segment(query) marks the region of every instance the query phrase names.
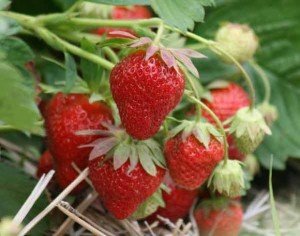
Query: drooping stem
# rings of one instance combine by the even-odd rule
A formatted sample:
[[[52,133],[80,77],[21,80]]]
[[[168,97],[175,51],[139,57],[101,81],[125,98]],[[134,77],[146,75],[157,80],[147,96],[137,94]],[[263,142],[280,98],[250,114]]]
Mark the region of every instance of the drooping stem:
[[[197,35],[190,32],[183,33],[178,29],[168,26],[164,26],[169,29],[180,33],[201,43],[205,45],[213,51],[221,55],[222,56],[227,58],[234,63],[241,72],[247,84],[251,98],[251,103],[250,107],[253,108],[255,104],[255,90],[252,82],[250,77],[241,64],[232,56],[224,50],[217,45],[217,43],[211,40],[208,40],[202,37]]]
[[[234,63],[238,68],[241,72],[246,82],[249,89],[250,97],[251,97],[251,101],[250,108],[253,109],[255,105],[255,99],[256,99],[255,95],[255,91],[254,86],[250,77],[241,64],[232,56],[224,50],[221,48],[216,44],[213,44],[209,47],[212,49],[217,51],[215,52],[219,52],[222,55],[226,57]]]
[[[193,79],[189,73],[187,71],[184,66],[179,67],[182,69],[192,89],[194,96],[199,100],[200,100],[199,91],[198,91]],[[201,112],[201,105],[197,103],[196,104],[196,121],[199,121],[201,117],[202,113]]]
[[[225,130],[223,126],[221,121],[220,120],[210,108],[198,99],[193,96],[192,97],[188,91],[184,93],[193,101],[198,104],[205,110],[206,110],[216,123],[219,128],[222,135],[224,148],[224,164],[226,164],[228,159],[228,145]]]
[[[155,45],[159,45],[160,40],[163,34],[164,29],[164,25],[163,22],[161,22],[159,27],[157,33],[153,42]]]
[[[271,88],[269,79],[266,74],[264,70],[258,65],[256,61],[252,60],[250,62],[251,65],[259,75],[264,85],[265,92],[264,97],[263,103],[269,103],[271,95]]]

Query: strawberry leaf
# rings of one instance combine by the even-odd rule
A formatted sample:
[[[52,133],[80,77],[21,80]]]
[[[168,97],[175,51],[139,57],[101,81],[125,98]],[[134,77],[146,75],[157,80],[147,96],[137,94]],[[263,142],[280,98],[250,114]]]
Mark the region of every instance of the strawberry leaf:
[[[166,23],[170,25],[178,28],[183,31],[187,31],[188,29],[192,30],[194,27],[194,21],[199,22],[203,22],[205,13],[203,5],[204,6],[212,5],[213,1],[211,0],[202,1],[196,0],[184,0],[186,1],[178,0],[149,0],[153,9]]]
[[[20,66],[22,67],[28,62],[33,60],[34,59],[34,55],[32,51],[28,45],[23,41],[20,39],[12,37],[7,37],[0,39],[0,51],[4,56],[1,58],[16,66]],[[1,29],[1,24],[0,27]]]
[[[10,216],[14,216],[19,210],[34,188],[37,182],[34,178],[31,178],[23,172],[20,169],[8,164],[2,160],[0,166],[0,189],[1,187],[0,196],[1,201],[0,206],[0,218]],[[45,208],[48,204],[47,198],[44,193],[35,204],[33,208],[29,211],[28,217],[25,218],[24,225]],[[47,231],[50,227],[49,217],[45,217],[30,233],[30,235],[41,235]],[[7,183],[9,179],[9,184]]]
[[[65,93],[69,93],[74,86],[77,78],[78,77],[77,72],[76,64],[74,59],[70,54],[66,53],[65,54],[65,65],[66,71],[65,78],[66,82],[65,84],[64,91]]]
[[[99,65],[83,58],[81,58],[80,65],[82,73],[83,78],[87,83],[90,89],[95,92],[98,92],[103,72],[103,68]],[[81,42],[81,48],[86,51],[91,53],[100,54],[95,45],[86,39],[84,38]]]
[[[1,103],[0,106],[0,123],[4,123],[5,125],[9,125],[19,130],[33,132],[40,128],[37,122],[41,119],[40,114],[36,106],[34,99],[34,95],[33,90],[24,84],[25,80],[16,68],[6,63],[2,62],[0,64],[0,85],[1,89],[0,98]]]

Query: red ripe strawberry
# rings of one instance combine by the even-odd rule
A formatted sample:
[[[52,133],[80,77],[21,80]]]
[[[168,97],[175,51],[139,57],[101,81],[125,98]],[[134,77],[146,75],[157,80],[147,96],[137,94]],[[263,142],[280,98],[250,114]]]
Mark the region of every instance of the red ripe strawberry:
[[[248,95],[242,87],[234,83],[230,83],[227,87],[223,88],[214,89],[211,91],[212,101],[205,101],[206,105],[215,113],[222,122],[226,120],[235,114],[239,109],[250,105],[250,101]],[[245,155],[240,152],[236,146],[232,137],[228,135],[227,139],[229,146],[228,152],[231,159],[244,160]],[[214,124],[215,122],[209,114],[205,111],[203,111],[203,116],[210,122]]]
[[[139,205],[155,192],[161,183],[165,174],[165,170],[157,166],[157,171],[156,176],[149,175],[140,164],[137,164],[135,168],[129,173],[128,172],[130,167],[129,160],[119,168],[116,171],[111,160],[106,161],[102,163],[104,157],[99,157],[89,162],[90,178],[104,205],[117,219],[125,219],[135,212]]]
[[[47,106],[46,116],[45,121],[48,140],[49,149],[54,158],[55,166],[57,171],[56,174],[58,182],[63,189],[76,178],[78,174],[72,166],[73,161],[81,170],[88,165],[88,159],[90,148],[79,148],[79,146],[92,142],[100,136],[82,135],[76,135],[75,132],[80,130],[93,129],[105,129],[101,124],[103,121],[112,122],[113,118],[110,109],[103,103],[98,102],[90,103],[87,96],[80,94],[72,94],[66,95],[59,93],[52,98]],[[81,188],[77,188],[78,191]]]
[[[193,135],[188,136],[185,141],[182,139],[181,135],[177,135],[170,139],[165,143],[164,152],[168,168],[169,168],[170,174],[175,183],[180,186],[187,189],[193,189],[197,188],[203,184],[208,178],[214,169],[217,164],[222,160],[224,154],[224,150],[223,146],[219,141],[212,137],[209,143],[207,148]]]
[[[53,165],[53,159],[51,154],[48,149],[42,155],[39,160],[37,171],[37,177],[40,178],[43,174],[47,174],[48,172],[54,168]]]
[[[112,19],[144,19],[151,18],[152,15],[148,8],[144,6],[142,6],[136,5],[131,7],[115,6],[112,12]]]
[[[113,97],[118,107],[122,122],[128,134],[135,138],[140,140],[147,139],[154,135],[159,129],[166,116],[170,113],[180,101],[184,91],[185,82],[184,77],[181,73],[177,73],[173,67],[169,68],[161,58],[159,54],[156,54],[149,59],[145,61],[145,51],[139,50],[129,55],[113,68],[110,77],[110,84]]]
[[[192,190],[192,191],[181,188],[177,186],[174,183],[170,182],[165,184],[170,188],[170,192],[163,191],[163,199],[165,203],[165,207],[159,207],[157,211],[146,219],[149,221],[152,221],[157,220],[157,215],[164,217],[170,220],[175,223],[178,219],[182,218],[183,220],[188,213],[193,203],[197,196],[198,192],[197,190]]]
[[[116,6],[112,9],[111,16],[112,19],[119,20],[126,20],[143,19],[147,19],[152,17],[152,15],[148,8],[144,6],[139,6],[138,5],[130,7]],[[107,27],[103,27],[96,30],[96,33],[99,35],[108,34],[113,31],[118,30],[120,30],[128,32],[134,34],[132,30],[124,28],[119,29]],[[111,36],[109,37],[113,37],[115,36]]]
[[[223,88],[214,89],[211,91],[212,101],[205,101],[205,103],[218,117],[222,122],[226,120],[235,114],[239,109],[250,105],[250,101],[248,95],[242,87],[237,84],[233,83],[230,83],[227,87]],[[215,123],[211,116],[207,113],[208,112],[203,111],[203,116],[207,119],[208,119],[210,123]]]
[[[195,210],[194,215],[196,221],[201,235],[206,236],[238,236],[242,222],[243,215],[243,211],[241,205],[235,201],[234,203],[230,203],[226,206],[218,207],[214,209],[206,206],[201,206]]]

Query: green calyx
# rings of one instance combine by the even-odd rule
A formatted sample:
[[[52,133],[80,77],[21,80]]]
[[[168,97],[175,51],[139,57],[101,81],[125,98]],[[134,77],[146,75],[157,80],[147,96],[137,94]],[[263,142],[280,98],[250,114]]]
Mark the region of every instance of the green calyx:
[[[245,183],[245,179],[243,170],[241,164],[241,162],[234,160],[227,160],[227,162],[226,163],[223,159],[217,166],[210,177],[208,181],[208,187],[209,187],[214,191],[216,191],[221,194],[228,197],[232,198],[237,197],[242,195],[245,189],[246,184]]]
[[[205,146],[205,148],[208,148],[212,136],[216,138],[219,142],[222,142],[222,136],[221,134],[212,124],[200,121],[198,122],[185,120],[181,122],[181,124],[176,127],[172,130],[170,132],[168,138],[171,138],[175,136],[181,132],[181,134],[182,140],[186,140],[190,135],[194,135],[197,140]]]
[[[265,102],[260,104],[259,104],[257,108],[260,111],[264,118],[267,125],[271,126],[278,118],[278,111],[276,107],[267,102]]]
[[[100,156],[106,155],[106,159],[112,157],[113,159],[113,165],[115,170],[119,169],[124,164],[128,161],[130,162],[128,173],[135,169],[135,168],[139,162],[145,171],[150,175],[156,176],[157,171],[156,166],[163,168],[165,167],[165,162],[164,157],[159,144],[155,140],[151,139],[140,141],[133,140],[126,132],[124,129],[115,126],[111,124],[105,123],[101,124],[108,130],[88,130],[78,131],[76,135],[99,135],[103,136],[90,143],[79,147],[92,147],[92,151],[90,152],[89,159],[92,160]]]
[[[157,211],[158,208],[161,207],[165,207],[165,203],[162,196],[162,190],[163,190],[160,186],[154,194],[153,194],[148,198],[141,204],[140,204],[138,208],[131,216],[131,218],[137,220],[145,218]]]
[[[230,124],[229,134],[233,134],[237,145],[241,152],[245,154],[252,153],[258,146],[262,141],[265,134],[271,135],[271,130],[267,125],[261,112],[257,109],[253,109],[246,107],[239,110],[235,115],[224,123]]]

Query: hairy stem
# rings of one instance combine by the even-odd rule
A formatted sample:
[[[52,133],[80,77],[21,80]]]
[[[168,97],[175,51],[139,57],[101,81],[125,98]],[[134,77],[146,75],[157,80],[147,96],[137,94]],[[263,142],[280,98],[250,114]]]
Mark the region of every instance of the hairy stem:
[[[164,29],[164,25],[163,22],[161,22],[159,27],[157,33],[153,42],[155,45],[159,45],[160,40],[163,34]]]
[[[217,45],[217,43],[212,40],[208,40],[202,37],[197,35],[190,32],[183,33],[178,29],[168,26],[164,26],[169,29],[180,33],[201,43],[205,45],[211,49],[213,51],[221,55],[222,56],[227,58],[234,63],[241,72],[248,86],[251,98],[251,103],[250,107],[253,108],[255,104],[255,90],[253,84],[249,75],[248,74],[239,62],[232,56],[224,50]]]
[[[68,22],[79,27],[86,27],[91,28],[104,27],[102,26],[109,27],[124,27],[133,28],[137,25],[146,27],[150,27],[157,26],[162,22],[161,19],[157,18],[146,19],[136,20],[118,20],[102,19],[82,18],[69,18],[71,19],[67,20]]]
[[[31,17],[21,14],[9,12],[5,12],[1,11],[0,15],[6,16],[15,19],[21,25],[26,29],[31,31],[44,40],[48,44],[52,47],[59,50],[63,51],[67,51],[75,55],[86,59],[96,63],[104,67],[105,69],[110,70],[114,67],[114,64],[101,57],[85,51],[78,47],[62,39],[47,29],[39,25],[35,18]]]
[[[200,100],[199,91],[198,91],[196,86],[194,82],[192,77],[191,76],[183,66],[181,66],[181,68],[183,71],[192,89],[194,96],[199,100]],[[201,105],[197,103],[196,104],[196,121],[199,121],[201,117],[202,113],[201,112]]]
[[[265,93],[263,102],[265,103],[269,103],[271,95],[271,88],[269,79],[266,74],[264,70],[255,62],[257,61],[252,60],[251,59],[250,64],[255,70],[259,75],[264,85]]]
[[[72,42],[77,43],[79,44],[82,40],[84,38],[94,43],[99,43],[100,45],[102,40],[103,42],[103,38],[99,36],[87,33],[75,32],[54,32],[60,37]],[[115,52],[109,47],[103,47],[102,49],[105,54],[107,55],[111,62],[112,62],[115,64],[119,62],[119,59]]]

